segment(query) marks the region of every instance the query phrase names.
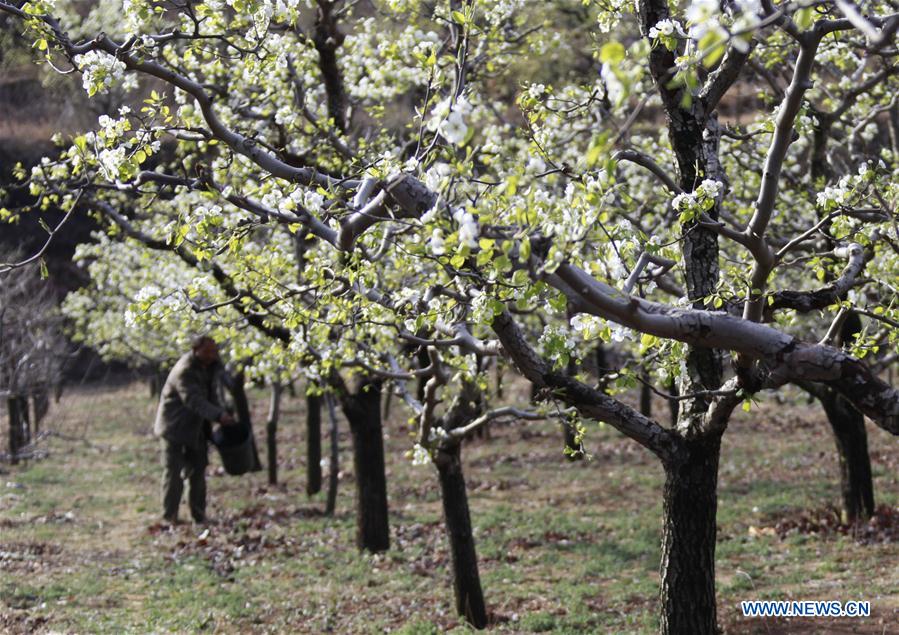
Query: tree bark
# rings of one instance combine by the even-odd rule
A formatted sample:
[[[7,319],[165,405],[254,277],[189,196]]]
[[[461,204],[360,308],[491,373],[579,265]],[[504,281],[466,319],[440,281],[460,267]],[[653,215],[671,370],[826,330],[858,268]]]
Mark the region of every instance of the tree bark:
[[[422,346],[416,351],[416,357],[419,368],[424,369],[430,364],[430,359],[426,347]],[[427,381],[427,377],[419,377],[416,386],[416,398],[419,402],[423,402],[425,393],[425,388]]]
[[[827,394],[821,401],[834,435],[839,458],[842,500],[842,519],[844,523],[854,523],[866,520],[872,516],[875,510],[875,504],[871,466],[864,420],[864,416],[844,398],[833,391],[828,389]]]
[[[278,483],[277,442],[277,434],[280,411],[280,406],[282,391],[282,387],[276,383],[271,388],[271,397],[269,415],[266,426],[267,456],[268,480],[269,484],[274,485]]]
[[[342,74],[339,68],[338,59],[336,52],[343,42],[345,37],[338,28],[336,16],[332,14],[332,2],[320,3],[312,39],[315,47],[319,54],[319,64],[326,91],[328,112],[336,127],[341,133],[345,133],[347,129],[346,104],[346,94]]]
[[[335,511],[338,488],[339,476],[339,435],[337,415],[335,409],[333,396],[329,394],[325,397],[328,409],[330,422],[329,438],[330,446],[330,453],[328,487],[325,512],[329,516],[333,515]]]
[[[871,466],[864,420],[864,416],[845,398],[829,387],[810,392],[817,396],[821,402],[834,434],[838,454],[840,469],[842,504],[841,516],[844,523],[853,523],[866,520],[873,515],[875,507]],[[840,343],[844,346],[851,344],[862,330],[862,323],[860,315],[854,311],[849,313],[840,328]]]
[[[41,390],[32,397],[33,419],[34,429],[35,433],[38,433],[40,429],[40,425],[49,411],[50,405],[50,400],[48,392],[45,390]]]
[[[439,476],[446,529],[449,541],[452,560],[455,601],[457,613],[475,628],[481,629],[487,626],[487,613],[479,575],[477,558],[466,488],[461,461],[461,444],[456,443],[444,448],[439,449],[435,462]]]
[[[675,458],[665,464],[666,478],[664,489],[664,516],[660,573],[661,579],[661,632],[665,635],[712,635],[716,634],[715,561],[718,459],[720,451],[720,435],[685,442]]]
[[[262,467],[259,457],[254,434],[252,428],[252,421],[248,398],[246,394],[245,385],[245,376],[242,370],[231,375],[225,374],[225,382],[233,400],[238,422],[248,428],[252,443],[252,447],[254,458],[254,464],[251,471],[260,471]]]
[[[530,385],[529,394],[529,401],[531,404],[535,404],[539,401],[538,396],[540,387],[535,383],[532,382]]]
[[[22,445],[22,424],[19,409],[19,398],[16,396],[12,396],[7,399],[9,444],[10,463],[14,465],[18,463],[18,453]]]
[[[389,421],[390,417],[392,401],[393,392],[389,390],[386,393],[384,400],[382,418],[383,421]]]
[[[157,399],[160,397],[162,389],[166,379],[166,374],[162,368],[154,367],[148,383],[150,395],[151,398]]]
[[[380,401],[381,393],[381,381],[369,378],[360,381],[355,393],[341,395],[344,411],[349,422],[353,444],[357,494],[357,546],[361,549],[372,552],[386,551],[389,547],[389,529],[387,491]]]
[[[668,398],[668,402],[671,426],[675,428],[679,417],[679,400],[674,398]],[[672,377],[666,386],[668,393],[674,397],[680,396],[679,395],[677,383]]]
[[[652,415],[652,392],[648,383],[650,379],[648,375],[644,372],[643,379],[645,383],[641,384],[640,393],[640,411],[644,416],[651,417]]]
[[[322,398],[318,395],[306,395],[306,437],[307,471],[306,492],[309,497],[321,491],[322,483],[321,456],[321,406]]]
[[[22,447],[30,444],[32,440],[31,420],[29,402],[28,397],[24,396],[20,396],[18,399],[18,413],[21,425],[21,442],[20,447]]]

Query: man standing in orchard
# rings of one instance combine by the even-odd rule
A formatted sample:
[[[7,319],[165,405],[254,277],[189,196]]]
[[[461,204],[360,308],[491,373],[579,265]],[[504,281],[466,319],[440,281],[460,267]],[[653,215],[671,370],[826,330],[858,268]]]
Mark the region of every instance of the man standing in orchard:
[[[207,447],[206,422],[217,422],[223,425],[233,425],[236,421],[217,401],[214,387],[215,367],[220,362],[218,346],[210,336],[199,336],[192,343],[192,350],[181,357],[169,374],[162,390],[153,432],[162,439],[163,477],[163,514],[166,521],[176,524],[185,478],[189,484],[189,503],[191,514],[195,522],[205,522],[206,496],[205,470],[207,463]]]

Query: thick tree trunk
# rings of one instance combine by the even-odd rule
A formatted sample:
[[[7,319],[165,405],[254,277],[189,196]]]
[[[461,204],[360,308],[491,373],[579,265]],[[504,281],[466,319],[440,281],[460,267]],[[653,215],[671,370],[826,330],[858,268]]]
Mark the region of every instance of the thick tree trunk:
[[[864,416],[849,403],[846,399],[832,391],[828,391],[828,396],[822,399],[822,404],[834,434],[839,458],[842,496],[842,520],[846,523],[853,523],[866,520],[874,514],[875,506],[871,466],[864,420]]]
[[[279,384],[274,384],[271,388],[271,397],[269,414],[266,426],[268,481],[270,485],[274,485],[278,483],[277,440],[277,434],[279,419],[282,388]]]
[[[26,446],[30,444],[32,440],[31,420],[29,402],[28,397],[22,396],[18,398],[18,412],[21,424],[21,443],[20,447]]]
[[[321,491],[322,483],[321,456],[321,407],[322,397],[318,395],[306,395],[306,447],[307,469],[306,492],[309,497]]]
[[[226,377],[226,383],[234,403],[237,419],[240,424],[247,427],[252,440],[253,462],[253,466],[252,471],[260,471],[262,467],[259,457],[254,434],[252,428],[252,420],[248,397],[247,398],[245,387],[245,376],[242,370]]]
[[[154,368],[148,382],[150,397],[157,400],[161,394],[162,389],[166,379],[166,374],[162,368]]]
[[[385,421],[389,421],[390,417],[392,401],[393,391],[388,390],[385,395],[383,407],[382,420]]]
[[[341,45],[345,37],[338,28],[336,18],[332,13],[333,3],[319,3],[319,9],[312,40],[319,54],[319,65],[326,90],[328,113],[338,130],[343,133],[347,131],[346,96],[342,73],[339,68],[337,50]]]
[[[477,557],[461,460],[461,448],[459,443],[446,448],[439,449],[435,463],[438,469],[447,535],[449,540],[452,559],[455,601],[457,613],[475,628],[481,629],[487,626],[487,616],[484,598],[479,575]]]
[[[645,383],[641,384],[640,395],[640,411],[644,416],[651,417],[652,415],[652,392],[648,383],[650,379],[648,375],[644,373],[643,378]]]
[[[668,398],[668,402],[671,426],[676,427],[679,416],[679,400],[674,398]],[[670,395],[675,397],[679,396],[677,382],[672,378],[669,382],[666,387]]]
[[[22,423],[19,408],[20,401],[18,397],[12,396],[7,399],[9,445],[10,463],[14,465],[18,463],[18,453],[23,444],[22,439]]]
[[[325,513],[330,516],[334,514],[338,489],[339,473],[339,434],[337,414],[336,414],[333,396],[329,394],[325,397],[328,409],[330,422],[329,439],[330,447],[329,474]]]
[[[41,390],[32,397],[33,421],[35,433],[38,433],[40,429],[40,425],[49,411],[50,405],[50,400],[48,392],[45,390]]]
[[[420,347],[416,353],[417,362],[420,369],[427,368],[430,364],[430,359],[426,347]],[[416,399],[420,402],[424,402],[425,388],[428,378],[426,377],[419,377],[416,386]]]
[[[665,466],[666,478],[664,489],[664,517],[660,573],[661,579],[661,632],[665,635],[712,635],[716,633],[715,562],[718,459],[720,451],[720,436],[684,442],[684,451],[676,462]]]
[[[342,395],[343,408],[349,422],[353,444],[357,491],[357,547],[374,553],[389,549],[389,527],[385,464],[380,401],[382,383],[378,380],[366,379],[360,382],[355,393]]]

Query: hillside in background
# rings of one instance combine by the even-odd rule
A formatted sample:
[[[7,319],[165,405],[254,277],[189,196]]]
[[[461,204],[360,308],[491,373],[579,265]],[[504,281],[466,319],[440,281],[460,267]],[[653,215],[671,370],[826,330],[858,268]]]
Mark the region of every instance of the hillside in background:
[[[65,134],[89,126],[108,105],[98,100],[88,101],[76,77],[45,74],[34,62],[31,52],[12,36],[14,32],[7,22],[0,18],[0,207],[15,209],[35,202],[27,190],[15,186],[11,175],[15,166],[19,162],[27,168],[38,163],[42,156],[54,154],[55,149],[51,139],[56,130]],[[98,226],[86,214],[76,214],[69,219],[63,230],[55,236],[45,254],[49,277],[47,281],[59,298],[86,282],[85,273],[71,261],[76,245],[91,240],[91,234]],[[30,255],[36,253],[46,242],[48,234],[41,226],[41,221],[54,228],[62,218],[60,210],[52,209],[45,212],[24,214],[17,223],[0,225],[0,260],[6,260],[8,254]],[[109,366],[102,363],[92,351],[81,350],[67,366],[68,380],[75,381],[106,376],[109,372],[124,370],[118,365]]]

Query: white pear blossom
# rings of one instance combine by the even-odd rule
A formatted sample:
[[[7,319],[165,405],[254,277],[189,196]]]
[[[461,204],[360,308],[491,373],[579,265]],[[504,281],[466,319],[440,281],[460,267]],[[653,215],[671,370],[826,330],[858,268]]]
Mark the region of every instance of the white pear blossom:
[[[479,234],[479,229],[477,224],[472,215],[468,212],[461,208],[454,211],[453,216],[454,220],[459,224],[459,239],[460,243],[474,249],[477,245],[477,241]]]
[[[416,466],[421,466],[430,464],[432,461],[430,453],[420,444],[416,443],[413,447],[412,452],[412,463]]]
[[[119,179],[120,169],[126,160],[125,147],[116,147],[102,150],[97,157],[101,173],[106,180],[111,181],[115,181]]]
[[[83,86],[89,96],[99,93],[107,92],[114,84],[122,83],[127,90],[136,86],[136,81],[131,75],[126,79],[126,67],[123,62],[103,51],[91,50],[84,54],[74,56],[74,61],[83,73],[82,80]]]
[[[676,35],[682,37],[686,37],[686,34],[680,22],[672,19],[665,19],[660,21],[650,28],[648,35],[650,39],[655,39],[664,36],[668,37]]]
[[[624,85],[614,72],[611,64],[607,61],[601,68],[600,74],[605,84],[608,94],[610,100],[615,103],[619,103],[626,96],[627,92]]]
[[[428,242],[428,250],[435,256],[439,256],[444,255],[446,251],[445,247],[445,243],[442,232],[439,228],[435,228]]]
[[[463,118],[462,114],[454,111],[449,114],[440,124],[438,129],[441,135],[449,142],[455,145],[459,145],[466,139],[468,132],[468,127]]]

